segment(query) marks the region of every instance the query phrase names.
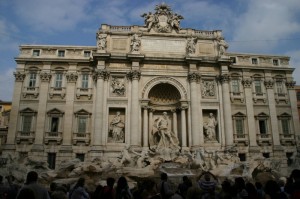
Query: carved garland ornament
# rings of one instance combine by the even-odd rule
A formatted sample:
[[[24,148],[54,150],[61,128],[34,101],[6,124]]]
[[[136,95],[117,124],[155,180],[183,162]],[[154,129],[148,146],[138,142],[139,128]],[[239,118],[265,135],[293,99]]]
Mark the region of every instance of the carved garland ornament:
[[[141,72],[137,70],[133,70],[127,73],[127,78],[131,80],[139,80],[141,75]]]
[[[70,72],[66,74],[66,78],[68,82],[76,82],[78,77],[78,74],[74,72]]]
[[[48,82],[49,82],[52,76],[50,73],[42,72],[44,73],[40,73],[40,77],[41,81]]]
[[[295,81],[290,81],[286,82],[286,85],[287,89],[294,89],[294,87],[296,83]]]
[[[269,80],[265,80],[264,82],[264,86],[265,85],[267,89],[272,89],[274,84],[274,81],[270,79]]]
[[[15,81],[22,81],[20,82],[24,81],[26,75],[24,74],[26,73],[15,72],[13,73],[15,77]]]
[[[231,77],[227,74],[222,74],[224,75],[220,75],[218,79],[219,79],[219,81],[223,84],[224,83],[228,83],[230,78]]]
[[[188,75],[188,78],[189,82],[195,82],[193,81],[198,82],[200,79],[200,75],[198,73],[194,72],[190,72]]]
[[[248,78],[246,78],[242,80],[242,83],[245,88],[251,88],[252,84],[252,79]]]

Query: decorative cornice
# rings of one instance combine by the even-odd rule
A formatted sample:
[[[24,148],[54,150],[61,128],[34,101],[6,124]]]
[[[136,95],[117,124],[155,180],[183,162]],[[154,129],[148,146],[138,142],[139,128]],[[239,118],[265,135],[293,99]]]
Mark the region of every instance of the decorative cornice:
[[[287,81],[286,84],[287,89],[294,89],[294,87],[296,83],[296,81]]]
[[[78,78],[78,74],[74,72],[70,72],[66,74],[66,78],[68,82],[76,82]]]
[[[251,88],[252,84],[252,79],[248,78],[246,78],[242,80],[242,85],[243,83],[244,88]]]
[[[26,75],[24,74],[26,73],[17,72],[15,72],[13,73],[15,77],[15,81],[20,81],[20,82],[24,81]]]
[[[268,79],[264,81],[264,84],[267,89],[272,89],[274,84],[274,81],[272,79]]]
[[[127,78],[131,80],[139,80],[141,75],[141,72],[138,70],[133,70],[127,73]]]
[[[41,74],[40,72],[40,77],[41,81],[45,82],[49,82],[52,76],[50,73],[42,72]]]
[[[188,78],[189,82],[199,82],[200,78],[200,75],[198,73],[194,72],[190,72],[188,75]]]

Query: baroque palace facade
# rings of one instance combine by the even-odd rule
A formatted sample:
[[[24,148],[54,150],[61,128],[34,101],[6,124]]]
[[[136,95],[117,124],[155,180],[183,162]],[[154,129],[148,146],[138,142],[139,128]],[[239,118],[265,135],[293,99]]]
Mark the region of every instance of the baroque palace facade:
[[[219,30],[207,31],[180,28],[181,15],[175,13],[165,4],[156,6],[154,14],[150,12],[142,15],[145,20],[145,26],[122,26],[102,25],[96,35],[97,46],[20,45],[20,55],[15,58],[17,65],[15,73],[15,82],[9,129],[4,153],[13,153],[20,156],[37,157],[49,163],[50,169],[65,159],[78,158],[85,161],[89,161],[96,157],[117,158],[122,150],[129,147],[137,151],[146,149],[158,154],[166,161],[173,160],[174,152],[204,150],[208,157],[211,152],[217,151],[221,153],[233,147],[241,161],[251,160],[251,155],[282,159],[284,168],[288,159],[296,155],[300,137],[297,103],[292,74],[294,69],[289,65],[289,57],[285,56],[235,53],[226,52],[228,45]]]

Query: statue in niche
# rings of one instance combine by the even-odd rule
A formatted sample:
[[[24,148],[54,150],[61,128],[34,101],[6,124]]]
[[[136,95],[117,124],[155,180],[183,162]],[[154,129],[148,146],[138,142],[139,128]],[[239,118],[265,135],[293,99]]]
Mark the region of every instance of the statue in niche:
[[[190,37],[192,38],[188,38],[187,42],[187,46],[186,49],[187,47],[187,52],[190,56],[190,54],[195,54],[196,48],[197,38],[195,37]]]
[[[217,39],[219,47],[219,55],[222,56],[224,55],[226,51],[229,46],[227,42],[225,41],[223,37],[221,37],[217,38]]]
[[[209,113],[209,116],[207,120],[204,124],[205,134],[204,132],[205,138],[206,140],[211,141],[215,141],[216,139],[216,131],[217,121],[214,116],[213,113]]]
[[[100,50],[105,50],[107,42],[106,39],[107,35],[105,34],[98,34],[97,37],[97,45]]]
[[[215,96],[215,85],[214,81],[204,81],[202,85],[202,97],[211,97]]]
[[[113,89],[113,91],[112,92],[117,94],[118,95],[124,95],[125,91],[125,87],[124,83],[121,79],[113,78],[112,81],[111,85]]]
[[[110,123],[110,132],[111,130],[110,136],[111,136],[113,141],[116,142],[121,142],[123,143],[125,139],[124,130],[125,125],[123,121],[121,119],[120,112],[118,111],[115,116]]]
[[[179,145],[178,147],[179,142],[177,136],[170,130],[169,129],[169,125],[167,112],[163,112],[163,115],[155,120],[154,122],[153,131],[153,139],[154,145],[155,145],[157,150],[166,148],[175,149],[179,149]]]
[[[135,34],[134,34],[132,38],[130,46],[131,46],[131,52],[138,52],[140,49],[141,41],[139,37],[139,35]]]

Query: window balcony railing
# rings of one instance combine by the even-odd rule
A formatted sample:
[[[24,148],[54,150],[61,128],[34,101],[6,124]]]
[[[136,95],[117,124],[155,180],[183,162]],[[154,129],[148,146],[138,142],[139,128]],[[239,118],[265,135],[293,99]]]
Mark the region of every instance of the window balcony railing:
[[[248,134],[234,134],[234,143],[238,144],[242,144],[246,146],[250,145],[249,144],[249,141]]]
[[[280,134],[280,141],[282,145],[295,145],[296,143],[296,139],[294,134]]]
[[[77,99],[78,99],[82,96],[87,96],[89,100],[90,99],[92,98],[92,95],[93,89],[91,88],[77,88],[76,95]]]
[[[66,94],[66,88],[64,87],[51,87],[49,91],[49,96],[51,99],[55,96],[59,96],[61,99],[65,99],[64,98]]]
[[[39,87],[24,87],[23,91],[22,92],[23,97],[26,98],[28,94],[29,95],[33,95],[36,99],[38,97],[39,93]]]
[[[259,134],[261,133],[257,134],[257,141],[258,145],[271,145],[272,143],[272,139],[271,134]]]
[[[28,132],[18,131],[17,133],[16,140],[17,144],[20,144],[22,142],[28,142],[29,144],[33,144],[35,138],[34,134],[36,133],[32,131]]]
[[[49,144],[49,142],[56,142],[58,145],[61,144],[62,140],[62,132],[47,132],[46,131],[44,140],[45,144]]]
[[[90,133],[88,132],[84,133],[80,133],[76,132],[78,133],[73,133],[73,144],[76,145],[78,143],[85,143],[85,145],[89,145],[90,143]]]

